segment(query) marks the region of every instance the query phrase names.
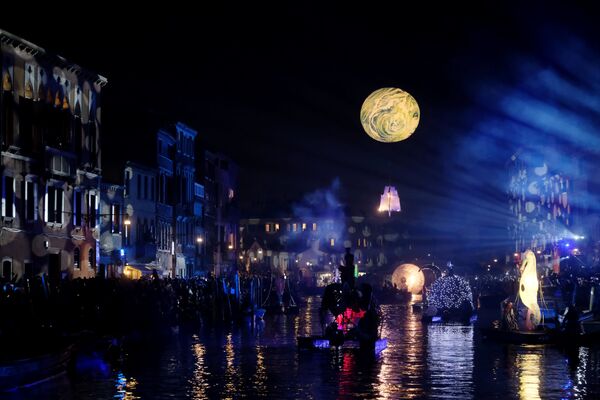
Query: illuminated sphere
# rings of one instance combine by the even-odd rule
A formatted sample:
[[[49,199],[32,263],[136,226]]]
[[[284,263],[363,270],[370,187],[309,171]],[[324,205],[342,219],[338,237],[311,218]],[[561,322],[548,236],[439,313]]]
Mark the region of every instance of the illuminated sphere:
[[[455,309],[460,309],[464,303],[468,303],[472,309],[473,307],[471,287],[465,279],[455,275],[438,278],[427,291],[429,305],[436,307],[438,309],[446,309],[450,310]]]
[[[420,112],[419,107],[416,101],[409,93],[397,88],[382,88],[371,93],[364,102],[362,106],[360,116],[362,125],[367,134],[372,138],[378,141],[388,143],[401,141],[410,137],[417,127],[420,119]]]
[[[401,286],[402,278],[405,278],[405,282],[408,288],[407,290],[413,294],[419,294],[423,288],[424,283],[425,279],[424,275],[419,269],[419,267],[413,264],[402,264],[395,269],[392,276],[392,283],[395,284],[399,289]]]

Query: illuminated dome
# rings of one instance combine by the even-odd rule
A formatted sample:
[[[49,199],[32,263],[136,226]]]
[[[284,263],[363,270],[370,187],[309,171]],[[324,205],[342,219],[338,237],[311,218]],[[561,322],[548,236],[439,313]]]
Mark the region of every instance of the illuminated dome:
[[[420,119],[420,112],[419,107],[416,101],[409,93],[397,88],[384,88],[377,90],[367,97],[362,106],[360,116],[362,125],[367,134],[372,138],[378,141],[388,143],[401,141],[410,137],[417,127]]]
[[[473,309],[472,292],[469,283],[464,279],[455,275],[450,275],[438,279],[432,284],[427,293],[429,305],[436,307],[438,309],[459,309],[466,301]]]
[[[419,269],[419,267],[413,264],[403,264],[396,268],[392,276],[392,283],[395,284],[400,289],[402,285],[402,278],[405,278],[405,282],[408,288],[411,293],[416,294],[420,293],[423,287],[425,279],[423,273]]]

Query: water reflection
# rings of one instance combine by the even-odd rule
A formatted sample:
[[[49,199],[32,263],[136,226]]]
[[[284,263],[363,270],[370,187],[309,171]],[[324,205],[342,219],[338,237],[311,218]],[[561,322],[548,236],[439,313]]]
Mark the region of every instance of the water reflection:
[[[519,398],[523,400],[529,400],[540,399],[540,389],[541,359],[541,354],[537,353],[521,353],[517,355],[516,365],[518,370],[519,388]]]
[[[575,347],[569,350],[548,346],[515,346],[482,340],[472,326],[423,324],[419,315],[406,305],[383,306],[384,318],[381,336],[388,338],[388,347],[380,357],[361,357],[356,353],[344,350],[297,350],[295,343],[296,334],[320,334],[318,311],[320,301],[316,297],[297,316],[265,315],[264,327],[259,329],[251,324],[187,331],[140,346],[139,350],[128,349],[122,363],[102,367],[102,363],[79,363],[75,374],[64,374],[61,378],[2,397],[21,399],[104,398],[189,398],[193,399],[242,398],[326,399],[333,398],[387,399],[454,398],[510,399],[517,398],[600,398],[600,350],[596,347]]]
[[[474,386],[473,378],[474,362],[474,327],[470,325],[456,325],[430,324],[427,329],[427,360],[431,389],[430,397],[447,398],[473,398]]]
[[[210,385],[208,381],[209,373],[205,364],[206,347],[201,343],[197,335],[192,335],[192,343],[191,350],[195,358],[194,365],[194,371],[190,380],[191,390],[191,397],[195,399],[204,399],[208,398],[207,389],[208,391]]]
[[[425,373],[426,365],[424,361],[426,350],[424,344],[424,326],[420,319],[420,315],[412,312],[409,307],[387,305],[382,307],[383,313],[387,316],[382,327],[382,337],[388,338],[388,347],[382,356],[382,364],[375,388],[380,397],[385,399],[406,398],[422,398],[425,393],[422,382],[422,378]]]
[[[117,374],[115,386],[116,386],[116,393],[114,397],[119,399],[128,400],[140,399],[141,398],[133,394],[133,390],[137,387],[137,381],[132,378],[127,379],[122,372],[118,372]]]

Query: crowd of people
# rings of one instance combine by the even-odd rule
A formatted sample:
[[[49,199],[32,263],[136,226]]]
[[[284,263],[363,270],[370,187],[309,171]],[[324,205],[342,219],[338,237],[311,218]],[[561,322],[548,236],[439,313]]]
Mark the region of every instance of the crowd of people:
[[[217,278],[213,276],[187,279],[160,278],[157,274],[141,279],[109,279],[101,278],[62,280],[58,285],[51,285],[46,276],[42,275],[23,280],[17,284],[5,281],[0,284],[0,337],[4,343],[27,342],[54,335],[69,335],[90,331],[98,334],[119,337],[133,332],[158,333],[183,325],[217,324],[233,321],[247,315],[252,315],[265,299],[280,300],[277,285],[271,285],[271,276],[265,275],[237,274],[227,277]]]

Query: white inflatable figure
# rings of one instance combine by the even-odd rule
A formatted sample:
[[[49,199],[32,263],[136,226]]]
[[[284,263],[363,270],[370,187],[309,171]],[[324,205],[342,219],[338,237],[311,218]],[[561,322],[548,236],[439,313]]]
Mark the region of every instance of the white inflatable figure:
[[[528,330],[533,330],[541,321],[541,311],[537,301],[539,284],[537,276],[536,258],[534,253],[530,250],[527,250],[520,268],[521,274],[519,289],[519,295],[522,302],[527,307],[527,311],[525,325]]]

